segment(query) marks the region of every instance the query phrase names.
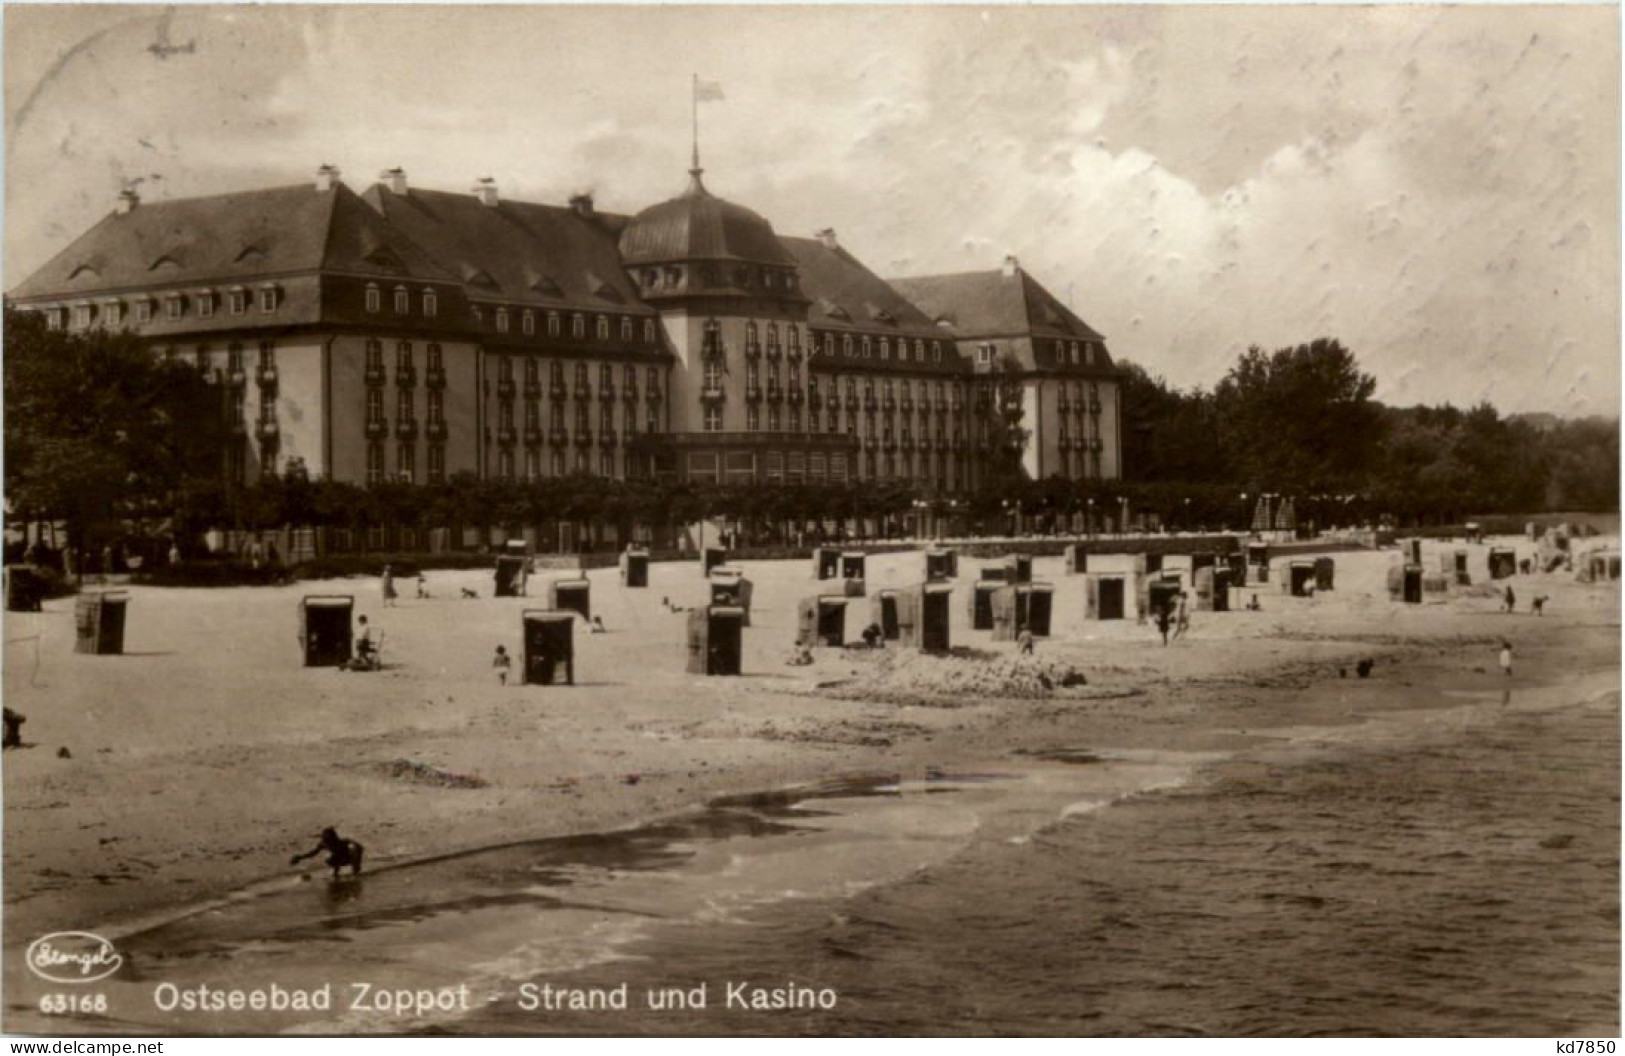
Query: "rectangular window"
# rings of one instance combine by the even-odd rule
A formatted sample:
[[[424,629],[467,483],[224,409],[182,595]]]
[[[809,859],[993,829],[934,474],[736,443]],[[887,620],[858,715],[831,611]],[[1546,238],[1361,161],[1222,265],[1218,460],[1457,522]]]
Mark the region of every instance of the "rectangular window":
[[[531,311],[527,310],[522,314],[522,333],[526,335],[533,335],[535,332],[535,322],[534,315]]]
[[[412,482],[415,476],[415,445],[409,441],[398,444],[397,453],[397,470],[398,478],[404,482]]]
[[[436,317],[438,308],[437,296],[432,290],[424,290],[422,298],[423,313],[425,317]],[[433,476],[433,472],[431,468],[431,476]]]
[[[367,464],[366,473],[368,484],[377,484],[383,480],[384,472],[384,451],[382,442],[373,441],[368,443],[366,457]]]
[[[213,316],[214,312],[214,297],[212,293],[205,292],[197,295],[196,300],[199,318],[209,318]]]
[[[497,308],[495,315],[495,324],[497,332],[502,333],[507,333],[509,329],[509,318],[508,311],[504,308]]]
[[[383,422],[383,393],[381,389],[375,388],[368,388],[366,399],[366,421],[370,424]]]
[[[407,290],[403,288],[397,288],[394,293],[394,309],[397,314],[409,314],[410,310],[410,296]]]
[[[445,477],[445,445],[441,443],[430,443],[428,447],[428,472],[429,482],[437,484],[443,482]]]
[[[415,412],[413,394],[413,390],[408,388],[402,388],[398,390],[397,415],[399,423],[409,423],[415,420]]]
[[[444,391],[439,389],[430,389],[427,394],[427,411],[429,423],[435,425],[442,424],[444,420]]]
[[[137,323],[145,323],[150,322],[152,314],[152,302],[143,298],[135,302],[134,309],[135,319]]]
[[[233,315],[241,315],[246,311],[247,301],[247,295],[245,290],[236,289],[228,292],[227,299],[228,312]]]
[[[381,291],[375,286],[369,286],[365,289],[365,310],[369,313],[378,313],[381,309]]]
[[[721,409],[714,405],[705,407],[703,429],[707,432],[721,432]]]

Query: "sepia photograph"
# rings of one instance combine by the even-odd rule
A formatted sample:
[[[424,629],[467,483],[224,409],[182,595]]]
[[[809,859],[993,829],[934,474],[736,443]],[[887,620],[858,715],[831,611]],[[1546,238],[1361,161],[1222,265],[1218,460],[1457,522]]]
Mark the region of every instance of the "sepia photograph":
[[[17,1039],[154,1039],[624,1037],[1532,1038],[1609,1054],[1621,1032],[1621,15],[1617,5],[4,4],[4,596],[0,1032]]]

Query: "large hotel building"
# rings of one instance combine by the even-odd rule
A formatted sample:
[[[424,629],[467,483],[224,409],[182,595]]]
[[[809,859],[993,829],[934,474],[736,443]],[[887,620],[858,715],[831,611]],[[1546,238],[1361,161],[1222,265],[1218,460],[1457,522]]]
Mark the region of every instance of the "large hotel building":
[[[559,206],[505,200],[489,179],[463,194],[413,189],[399,169],[358,195],[325,165],[311,184],[150,204],[125,191],[114,210],[11,293],[14,305],[43,312],[55,328],[125,328],[149,339],[158,353],[193,360],[226,388],[234,426],[229,469],[239,480],[301,464],[312,475],[360,483],[387,479],[436,482],[458,472],[521,480],[576,473],[724,482],[844,482],[899,478],[937,495],[975,487],[992,444],[995,403],[1021,401],[1022,467],[1029,477],[1115,478],[1121,475],[1119,386],[1102,337],[1009,258],[999,270],[882,280],[842,247],[831,230],[806,238],[780,236],[765,218],[710,193],[696,167],[683,194],[629,217],[600,212],[586,195]]]

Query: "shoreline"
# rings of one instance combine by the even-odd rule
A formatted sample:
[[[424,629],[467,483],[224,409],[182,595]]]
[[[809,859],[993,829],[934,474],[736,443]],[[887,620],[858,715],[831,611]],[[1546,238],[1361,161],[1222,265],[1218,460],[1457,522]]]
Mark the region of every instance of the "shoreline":
[[[47,931],[111,926],[126,935],[144,920],[219,900],[248,886],[279,883],[287,855],[346,803],[341,831],[362,833],[370,863],[391,868],[545,838],[618,830],[705,807],[712,799],[857,774],[917,774],[1055,747],[1228,751],[1268,742],[1271,730],[1304,723],[1292,706],[1299,686],[1337,679],[1336,668],[1370,656],[1379,666],[1371,681],[1348,680],[1347,701],[1319,708],[1318,718],[1333,727],[1362,722],[1361,710],[1381,712],[1383,685],[1431,682],[1435,689],[1498,688],[1489,641],[1509,626],[1486,612],[1399,614],[1423,625],[1374,631],[1368,614],[1288,621],[1289,627],[1246,627],[1257,636],[1205,639],[1204,631],[1236,618],[1200,613],[1194,638],[1163,651],[1128,626],[1116,641],[1044,641],[1039,655],[1075,661],[1089,676],[1096,698],[877,704],[833,697],[815,688],[836,673],[861,674],[865,656],[830,653],[796,679],[763,662],[742,679],[654,679],[635,685],[585,686],[555,694],[487,696],[452,712],[431,699],[445,684],[413,685],[404,678],[301,672],[298,680],[328,690],[366,690],[394,711],[341,716],[316,737],[256,726],[253,743],[201,743],[166,752],[152,737],[124,751],[73,753],[78,780],[61,779],[49,744],[6,756],[6,911],[12,949]],[[1578,666],[1618,685],[1618,608],[1606,606],[1518,620],[1519,686],[1534,687]],[[381,780],[365,766],[388,758],[430,759],[441,772],[479,774],[484,788],[432,787]],[[753,635],[781,636],[786,622],[765,613]],[[7,665],[8,693],[33,679],[15,660]],[[321,718],[333,720],[326,699],[315,702]],[[400,701],[407,692],[423,696],[424,705]]]

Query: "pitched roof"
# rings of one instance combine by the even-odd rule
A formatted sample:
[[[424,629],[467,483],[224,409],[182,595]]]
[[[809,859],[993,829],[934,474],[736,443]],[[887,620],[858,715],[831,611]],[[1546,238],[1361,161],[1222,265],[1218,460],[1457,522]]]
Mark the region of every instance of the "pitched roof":
[[[142,203],[126,214],[110,213],[11,292],[18,299],[44,296],[67,297],[133,287],[250,282],[265,276],[330,270],[434,281],[455,281],[406,238],[392,230],[343,185],[324,193],[307,184],[197,198]]]
[[[957,338],[968,339],[985,336],[1009,336],[1023,334],[1046,337],[1099,340],[1103,337],[1019,267],[1009,276],[1001,270],[888,279],[892,286],[933,319],[950,323]]]
[[[514,303],[649,313],[622,267],[616,243],[625,218],[603,213],[585,218],[571,208],[503,200],[494,206],[481,203],[474,195],[415,189],[402,196],[375,184],[362,198],[392,226],[400,230],[468,288],[468,295]]]
[[[808,325],[825,328],[886,332],[951,341],[953,337],[884,280],[870,270],[843,248],[830,248],[819,239],[781,237],[780,241],[796,260],[803,292],[810,298]]]

